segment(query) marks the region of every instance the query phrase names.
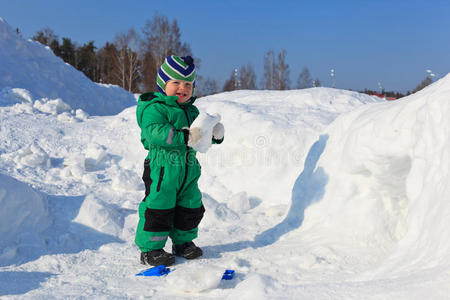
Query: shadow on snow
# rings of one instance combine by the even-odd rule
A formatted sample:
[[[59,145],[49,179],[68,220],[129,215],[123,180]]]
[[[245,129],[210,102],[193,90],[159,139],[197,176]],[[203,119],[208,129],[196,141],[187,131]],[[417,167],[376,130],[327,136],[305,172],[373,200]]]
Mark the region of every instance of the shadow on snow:
[[[35,260],[44,255],[61,254],[71,254],[80,252],[84,250],[94,250],[105,244],[116,242],[125,242],[115,236],[100,232],[92,228],[73,221],[76,217],[86,196],[47,196],[48,201],[49,213],[52,223],[49,227],[39,235],[39,242],[35,241],[29,244],[23,244],[17,245],[16,255],[13,258],[0,261],[0,267],[2,267],[14,264],[18,265]]]
[[[8,271],[0,272],[0,296],[11,295],[17,295],[24,294],[32,290],[40,287],[41,283],[45,282],[49,277],[54,276],[54,274],[41,272],[30,272]]]
[[[267,246],[272,244],[279,240],[281,236],[300,227],[304,219],[304,212],[308,206],[321,200],[324,195],[326,186],[328,182],[328,176],[321,167],[316,168],[319,159],[325,148],[328,139],[328,135],[321,135],[317,141],[312,145],[305,160],[304,169],[295,182],[292,192],[292,200],[290,208],[286,216],[282,222],[271,228],[255,236],[254,241],[241,241],[227,244],[205,247],[204,248],[206,256],[209,257],[220,256],[220,252],[229,252],[238,251],[247,248],[258,248]]]

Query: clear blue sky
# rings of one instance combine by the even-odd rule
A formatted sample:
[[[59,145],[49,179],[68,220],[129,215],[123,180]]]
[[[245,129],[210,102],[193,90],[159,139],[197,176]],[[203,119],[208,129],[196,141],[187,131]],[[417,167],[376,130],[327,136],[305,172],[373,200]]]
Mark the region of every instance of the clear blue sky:
[[[214,0],[172,1],[134,0],[121,1],[111,0],[40,0],[0,0],[0,14],[11,26],[19,28],[25,38],[29,38],[42,28],[49,27],[60,37],[68,37],[80,44],[94,39],[96,47],[102,47],[106,41],[113,41],[115,34],[125,32],[132,27],[140,32],[147,22],[156,12],[178,22],[182,35],[182,40],[189,43],[195,56],[201,58],[201,68],[199,72],[204,76],[216,79],[221,86],[232,70],[250,62],[256,68],[258,84],[262,76],[264,54],[270,49],[277,53],[282,49],[287,50],[287,61],[290,66],[291,85],[295,86],[299,73],[304,66],[308,67],[313,77],[319,78],[324,86],[331,86],[330,69],[334,67],[336,75],[336,87],[357,90],[367,88],[377,90],[379,81],[386,90],[411,91],[427,74],[425,70],[429,69],[441,76],[450,72],[450,1],[444,0],[360,0],[284,1]]]

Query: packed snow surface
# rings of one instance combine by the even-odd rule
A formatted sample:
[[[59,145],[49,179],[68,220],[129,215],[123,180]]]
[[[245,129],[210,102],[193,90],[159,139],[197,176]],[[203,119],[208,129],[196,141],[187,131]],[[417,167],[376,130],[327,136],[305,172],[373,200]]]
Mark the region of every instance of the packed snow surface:
[[[31,79],[18,74],[22,81],[3,89],[0,96],[0,296],[7,298],[128,298],[151,297],[155,299],[447,299],[450,292],[450,114],[450,74],[414,95],[392,102],[353,92],[327,88],[286,91],[238,91],[218,94],[198,99],[196,103],[203,116],[219,114],[225,127],[225,142],[196,155],[202,165],[202,176],[199,183],[206,211],[195,242],[205,251],[202,258],[190,261],[179,258],[165,277],[135,277],[145,267],[139,264],[139,252],[133,241],[138,218],[137,208],[145,193],[141,178],[146,154],[141,144],[134,105],[110,116],[98,116],[80,107],[87,98],[54,97],[44,91],[37,97],[33,89],[40,85],[28,84]],[[0,41],[0,69],[12,61],[2,54],[17,41],[16,32],[6,29],[3,20],[0,24]],[[27,47],[28,60],[15,61],[19,64],[40,64],[51,56],[37,56],[44,47]],[[91,88],[92,81],[72,82],[63,74],[54,76],[68,84],[62,89]],[[235,269],[236,277],[228,281],[219,280],[226,269]],[[48,81],[55,80],[49,72]]]

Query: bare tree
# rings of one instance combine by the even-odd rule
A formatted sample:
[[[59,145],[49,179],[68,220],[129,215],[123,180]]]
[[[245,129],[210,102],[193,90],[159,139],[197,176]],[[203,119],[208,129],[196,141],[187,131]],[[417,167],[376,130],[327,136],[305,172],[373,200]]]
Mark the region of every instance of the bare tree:
[[[225,83],[223,89],[223,91],[232,91],[236,90],[240,88],[240,84],[238,74],[238,70],[236,69],[234,69],[231,74],[229,78]]]
[[[175,20],[170,23],[167,17],[159,15],[157,12],[152,19],[147,21],[146,25],[143,31],[144,36],[142,58],[144,71],[143,73],[144,89],[149,90],[154,90],[156,86],[156,73],[159,67],[167,56],[175,54],[181,56],[192,55],[189,45],[181,42],[181,36],[177,21]],[[196,66],[198,67],[200,61],[196,60]]]
[[[274,53],[271,49],[270,51],[268,51],[264,57],[264,76],[262,80],[262,85],[263,89],[273,90],[277,89],[276,82],[275,77],[276,79],[276,65]]]
[[[413,91],[412,93],[415,93],[421,90],[432,83],[432,79],[428,76],[426,76],[424,80],[417,86],[416,87]]]
[[[284,49],[279,53],[278,57],[277,74],[276,83],[277,81],[277,88],[280,90],[286,90],[290,88],[290,81],[289,74],[290,76],[289,65],[285,63],[286,57],[286,52]]]
[[[53,31],[53,30],[48,27],[38,31],[31,39],[35,41],[37,41],[44,45],[49,46],[51,45],[54,40],[58,41],[58,37]]]
[[[199,96],[205,96],[214,94],[218,92],[219,88],[217,83],[214,79],[210,78],[203,79],[202,77],[198,76],[197,75],[196,83],[197,81],[196,94]]]
[[[256,75],[254,69],[250,63],[248,63],[247,66],[243,66],[241,67],[239,72],[240,84],[240,88],[243,89],[253,90],[256,89]]]
[[[308,68],[306,67],[304,67],[302,71],[299,75],[297,82],[297,88],[300,89],[311,88],[313,85],[313,81],[311,77],[311,75]]]
[[[114,57],[114,66],[113,73],[120,85],[125,89],[131,92],[137,92],[138,90],[140,75],[140,68],[141,64],[139,59],[137,50],[132,50],[138,48],[139,42],[139,37],[134,29],[130,29],[127,33],[117,34],[115,38],[115,46],[117,50]]]
[[[289,89],[290,85],[289,70],[289,66],[286,62],[286,51],[282,50],[278,55],[278,59],[276,62],[274,52],[271,50],[266,53],[264,57],[264,77],[262,81],[262,85],[264,89],[277,90],[284,90]]]

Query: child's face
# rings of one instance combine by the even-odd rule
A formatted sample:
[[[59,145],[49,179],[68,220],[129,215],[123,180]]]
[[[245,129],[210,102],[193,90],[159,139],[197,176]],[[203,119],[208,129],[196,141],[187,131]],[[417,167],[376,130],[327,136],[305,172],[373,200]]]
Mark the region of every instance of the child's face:
[[[167,96],[178,96],[178,98],[177,102],[180,103],[184,103],[186,102],[192,97],[193,85],[191,82],[180,80],[171,80],[166,83],[165,90]]]

